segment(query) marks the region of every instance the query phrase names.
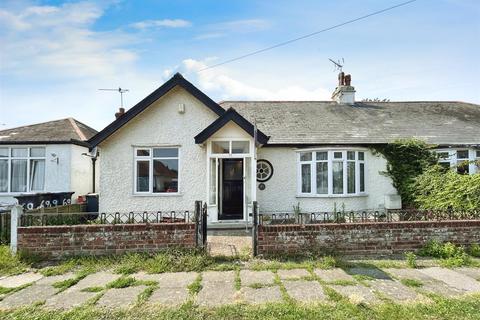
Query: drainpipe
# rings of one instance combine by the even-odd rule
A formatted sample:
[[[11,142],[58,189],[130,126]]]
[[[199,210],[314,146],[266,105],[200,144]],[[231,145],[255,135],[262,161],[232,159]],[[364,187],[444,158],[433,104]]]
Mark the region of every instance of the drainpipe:
[[[93,157],[91,158],[92,162],[92,193],[95,193],[95,189],[96,173],[96,162],[97,158],[95,157]]]

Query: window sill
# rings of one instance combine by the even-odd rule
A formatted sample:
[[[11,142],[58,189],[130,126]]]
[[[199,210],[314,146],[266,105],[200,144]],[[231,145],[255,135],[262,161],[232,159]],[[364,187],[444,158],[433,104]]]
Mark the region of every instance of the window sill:
[[[159,194],[151,193],[147,193],[143,194],[139,193],[133,193],[132,196],[137,197],[182,197],[183,195],[183,193],[157,193]]]
[[[331,195],[323,195],[305,194],[298,194],[297,193],[296,198],[351,198],[368,197],[368,194],[366,193],[363,193],[359,194],[351,194],[343,195],[345,194]]]

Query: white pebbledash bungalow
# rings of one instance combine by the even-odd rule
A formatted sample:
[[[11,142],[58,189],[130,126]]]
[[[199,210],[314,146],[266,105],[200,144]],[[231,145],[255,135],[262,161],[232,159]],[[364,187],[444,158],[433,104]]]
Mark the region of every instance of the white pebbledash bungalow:
[[[444,162],[454,165],[459,156],[472,160],[480,159],[480,106],[461,102],[355,102],[353,88],[348,77],[342,77],[333,95],[333,101],[231,101],[216,103],[177,73],[167,82],[126,112],[117,114],[117,119],[88,141],[92,147],[98,147],[101,176],[99,188],[100,211],[109,212],[183,210],[192,210],[195,199],[207,202],[209,223],[230,222],[245,222],[249,220],[253,201],[257,201],[261,212],[291,212],[297,204],[305,212],[331,211],[335,208],[349,210],[400,208],[401,202],[390,179],[381,173],[386,169],[386,159],[370,150],[375,145],[389,143],[398,138],[416,137],[438,145],[446,157]],[[471,163],[462,171],[472,173],[479,169]]]

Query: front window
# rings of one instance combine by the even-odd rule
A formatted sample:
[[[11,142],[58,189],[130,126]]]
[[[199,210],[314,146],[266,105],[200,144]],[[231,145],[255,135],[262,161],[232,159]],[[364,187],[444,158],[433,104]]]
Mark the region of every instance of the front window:
[[[135,151],[135,193],[142,193],[160,194],[165,193],[178,193],[178,183],[179,179],[178,175],[179,169],[179,148],[137,148]]]
[[[0,193],[17,193],[24,192],[43,191],[45,187],[45,147],[14,147],[10,148],[2,147],[0,150]]]
[[[299,189],[299,193],[303,195],[357,195],[365,192],[365,155],[364,151],[345,150],[319,150],[317,151],[299,152],[298,161],[298,167],[300,176]]]
[[[480,160],[480,150],[464,149],[445,149],[443,150],[436,150],[438,157],[438,163],[447,169],[453,168],[460,174],[472,174],[476,172],[480,172],[479,164],[478,160]]]

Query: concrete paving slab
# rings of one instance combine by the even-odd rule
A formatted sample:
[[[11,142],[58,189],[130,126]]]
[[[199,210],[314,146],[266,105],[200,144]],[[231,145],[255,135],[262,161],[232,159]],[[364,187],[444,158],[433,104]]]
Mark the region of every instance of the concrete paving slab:
[[[443,282],[451,287],[471,293],[476,293],[480,292],[480,283],[474,279],[466,275],[449,269],[437,267],[430,267],[432,268],[418,269],[423,273],[433,278]]]
[[[284,280],[297,279],[304,277],[306,277],[311,276],[310,272],[309,272],[305,269],[291,269],[289,270],[278,270],[277,273],[280,278],[280,279]]]
[[[289,296],[294,299],[300,302],[307,302],[305,303],[320,301],[326,301],[326,295],[324,294],[322,286],[316,281],[310,281],[300,280],[298,281],[286,281],[283,283],[286,290]]]
[[[131,275],[138,280],[151,281],[157,281],[160,288],[184,288],[194,282],[198,275],[198,273],[192,272],[180,272],[176,273],[171,273],[153,274],[139,273]]]
[[[245,270],[241,270],[240,273],[241,285],[244,286],[249,286],[255,284],[260,284],[264,285],[273,284],[274,282],[274,276],[273,272],[269,271],[257,271]]]
[[[454,269],[455,271],[463,274],[477,280],[478,281],[480,281],[480,268],[467,267],[464,267],[460,268]]]
[[[72,291],[64,291],[47,299],[45,305],[47,308],[56,309],[70,309],[81,305],[85,303],[90,299],[96,296],[99,293],[89,292],[82,292],[78,290]]]
[[[422,285],[419,290],[441,295],[447,297],[455,297],[461,295],[465,293],[465,291],[461,290],[451,287],[445,283],[435,279],[422,272],[418,269],[397,269],[393,268],[391,269],[385,269],[385,271],[399,279],[413,279],[421,282]]]
[[[392,280],[390,276],[382,270],[377,268],[353,267],[355,268],[351,268],[347,271],[352,275],[360,275],[367,276],[371,277],[375,279]]]
[[[233,283],[235,279],[235,275],[233,271],[207,271],[202,273],[202,279],[204,283],[209,283],[224,282]]]
[[[79,291],[89,287],[104,287],[109,283],[118,279],[121,275],[108,272],[96,272],[98,273],[91,274],[87,276],[81,280],[75,285],[67,289],[66,292]]]
[[[331,287],[340,294],[345,297],[351,302],[355,304],[372,304],[380,302],[380,301],[374,293],[372,289],[369,288],[362,285],[349,285],[345,286],[341,285],[332,285]]]
[[[242,297],[244,301],[253,304],[259,304],[271,302],[277,302],[282,300],[282,297],[280,289],[278,286],[271,286],[269,287],[265,287],[256,289],[247,287],[241,289]]]
[[[406,286],[401,283],[396,281],[390,280],[379,279],[379,280],[370,281],[368,282],[371,287],[379,292],[396,303],[401,302],[413,302],[423,300],[423,296],[419,295],[416,291]]]
[[[170,306],[176,306],[180,305],[184,303],[188,300],[189,296],[189,292],[186,288],[174,287],[167,287],[163,288],[160,288],[154,291],[152,295],[148,301],[148,304],[158,304]]]
[[[314,273],[323,280],[328,282],[341,281],[355,281],[353,277],[342,269],[338,268],[333,268],[335,269],[316,269],[315,268]]]
[[[97,306],[104,308],[114,309],[115,308],[126,308],[130,307],[136,303],[138,295],[144,291],[148,287],[140,285],[142,286],[135,286],[124,288],[115,288],[107,290],[103,296],[97,301]]]
[[[198,305],[212,307],[222,305],[235,303],[238,298],[238,296],[233,286],[233,282],[208,282],[203,284],[203,286],[197,296],[197,301]]]
[[[40,285],[36,283],[26,288],[5,297],[0,303],[0,309],[7,309],[20,307],[29,305],[38,302],[44,301],[54,295],[58,291],[50,285]]]
[[[387,268],[389,269],[384,269],[384,271],[395,277],[399,279],[412,279],[423,282],[427,281],[431,281],[435,279],[431,277],[426,274],[419,271],[419,269],[396,268]]]
[[[0,279],[0,287],[9,288],[14,288],[22,286],[29,283],[35,282],[39,280],[44,277],[41,274],[32,272],[28,272],[22,274],[11,276],[6,277],[2,279]]]

